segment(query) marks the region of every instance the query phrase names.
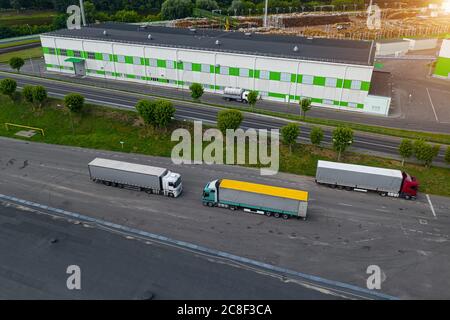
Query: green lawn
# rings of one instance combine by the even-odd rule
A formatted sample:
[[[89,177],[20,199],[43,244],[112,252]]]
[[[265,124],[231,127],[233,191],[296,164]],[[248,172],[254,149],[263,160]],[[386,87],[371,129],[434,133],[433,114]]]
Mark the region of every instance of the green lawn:
[[[14,103],[7,97],[0,96],[0,136],[15,137],[14,133],[20,129],[7,130],[3,124],[8,122],[45,129],[45,138],[38,134],[31,139],[33,141],[98,149],[138,153],[149,155],[166,157],[170,156],[172,148],[176,143],[170,141],[170,134],[174,128],[183,127],[193,130],[191,123],[173,122],[167,130],[146,129],[142,126],[137,114],[131,111],[125,111],[89,105],[81,116],[74,116],[75,130],[73,134],[70,118],[67,113],[57,106],[61,101],[51,99],[46,107],[41,112],[33,112],[28,104],[20,102]],[[285,147],[280,148],[281,156],[280,170],[286,172],[302,175],[314,176],[318,159],[335,160],[336,155],[334,151],[315,147],[308,145],[297,145],[291,156]],[[418,165],[406,164],[404,170],[417,177],[421,183],[421,192],[450,196],[450,184],[448,180],[450,176],[450,169],[434,167],[428,169]],[[401,169],[400,162],[381,158],[351,153],[346,153],[343,161],[354,163]],[[125,141],[123,150],[120,141]]]
[[[8,63],[11,58],[14,57],[20,57],[24,59],[37,58],[39,58],[43,56],[42,48],[40,47],[35,47],[37,48],[33,48],[16,51],[0,54],[0,63]]]
[[[31,10],[27,11],[22,11],[18,13],[17,11],[10,11],[0,12],[0,24],[8,26],[17,25],[29,24],[30,25],[39,25],[48,24],[52,22],[54,17],[58,14],[54,11],[36,11]]]

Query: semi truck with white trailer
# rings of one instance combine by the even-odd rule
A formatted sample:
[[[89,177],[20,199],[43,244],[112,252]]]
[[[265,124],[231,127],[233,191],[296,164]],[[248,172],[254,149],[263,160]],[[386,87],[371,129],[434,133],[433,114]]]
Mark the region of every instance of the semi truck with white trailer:
[[[113,160],[100,158],[96,158],[88,164],[90,179],[95,182],[102,183],[109,186],[113,186],[123,188],[131,188],[146,192],[150,194],[159,194],[171,197],[178,197],[182,191],[182,182],[180,174],[172,172],[165,168],[156,167]]]
[[[419,184],[416,178],[411,176],[408,173],[398,170],[350,164],[318,160],[315,182],[319,184],[327,185],[334,188],[367,192],[368,191],[374,191],[383,196],[401,197],[407,199],[415,199],[417,195]]]
[[[247,212],[261,214],[268,216],[281,217],[285,219],[292,217],[306,219],[308,203],[308,192],[299,190],[252,183],[234,180],[223,179],[209,182],[204,188],[203,192],[202,201],[204,206],[228,208],[232,210],[242,209]]]
[[[249,91],[241,88],[226,87],[223,92],[223,96],[226,100],[230,101],[232,100],[240,102],[248,103],[248,97]]]

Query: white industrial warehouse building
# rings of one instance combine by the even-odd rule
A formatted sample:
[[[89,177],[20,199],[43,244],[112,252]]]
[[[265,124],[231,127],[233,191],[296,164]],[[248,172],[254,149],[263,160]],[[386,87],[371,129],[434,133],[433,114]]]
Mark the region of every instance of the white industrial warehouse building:
[[[133,25],[112,23],[83,27],[79,30],[60,30],[42,35],[41,38],[47,70],[83,76],[97,77],[187,89],[191,83],[201,83],[207,92],[220,93],[226,87],[235,87],[258,91],[263,99],[293,103],[297,103],[302,98],[310,98],[314,106],[326,107],[387,115],[389,110],[390,98],[370,93],[375,47],[372,41],[353,41],[281,36],[207,30],[182,29],[162,27],[144,27]]]

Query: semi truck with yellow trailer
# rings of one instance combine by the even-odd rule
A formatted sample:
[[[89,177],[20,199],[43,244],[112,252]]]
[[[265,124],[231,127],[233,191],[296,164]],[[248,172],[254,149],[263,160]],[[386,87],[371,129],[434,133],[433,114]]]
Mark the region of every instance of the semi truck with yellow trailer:
[[[306,219],[308,202],[308,192],[299,190],[266,185],[247,182],[234,180],[223,179],[209,182],[204,188],[203,192],[202,201],[204,206],[228,208],[232,210],[242,209],[247,212],[287,219],[291,217]]]

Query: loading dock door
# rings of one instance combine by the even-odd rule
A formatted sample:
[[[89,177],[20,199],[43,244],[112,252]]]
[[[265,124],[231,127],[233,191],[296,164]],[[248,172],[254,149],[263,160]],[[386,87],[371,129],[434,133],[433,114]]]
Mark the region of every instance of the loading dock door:
[[[75,74],[81,76],[85,76],[86,74],[85,61],[84,59],[76,58],[69,58],[64,61],[68,62],[72,62],[74,67]]]

